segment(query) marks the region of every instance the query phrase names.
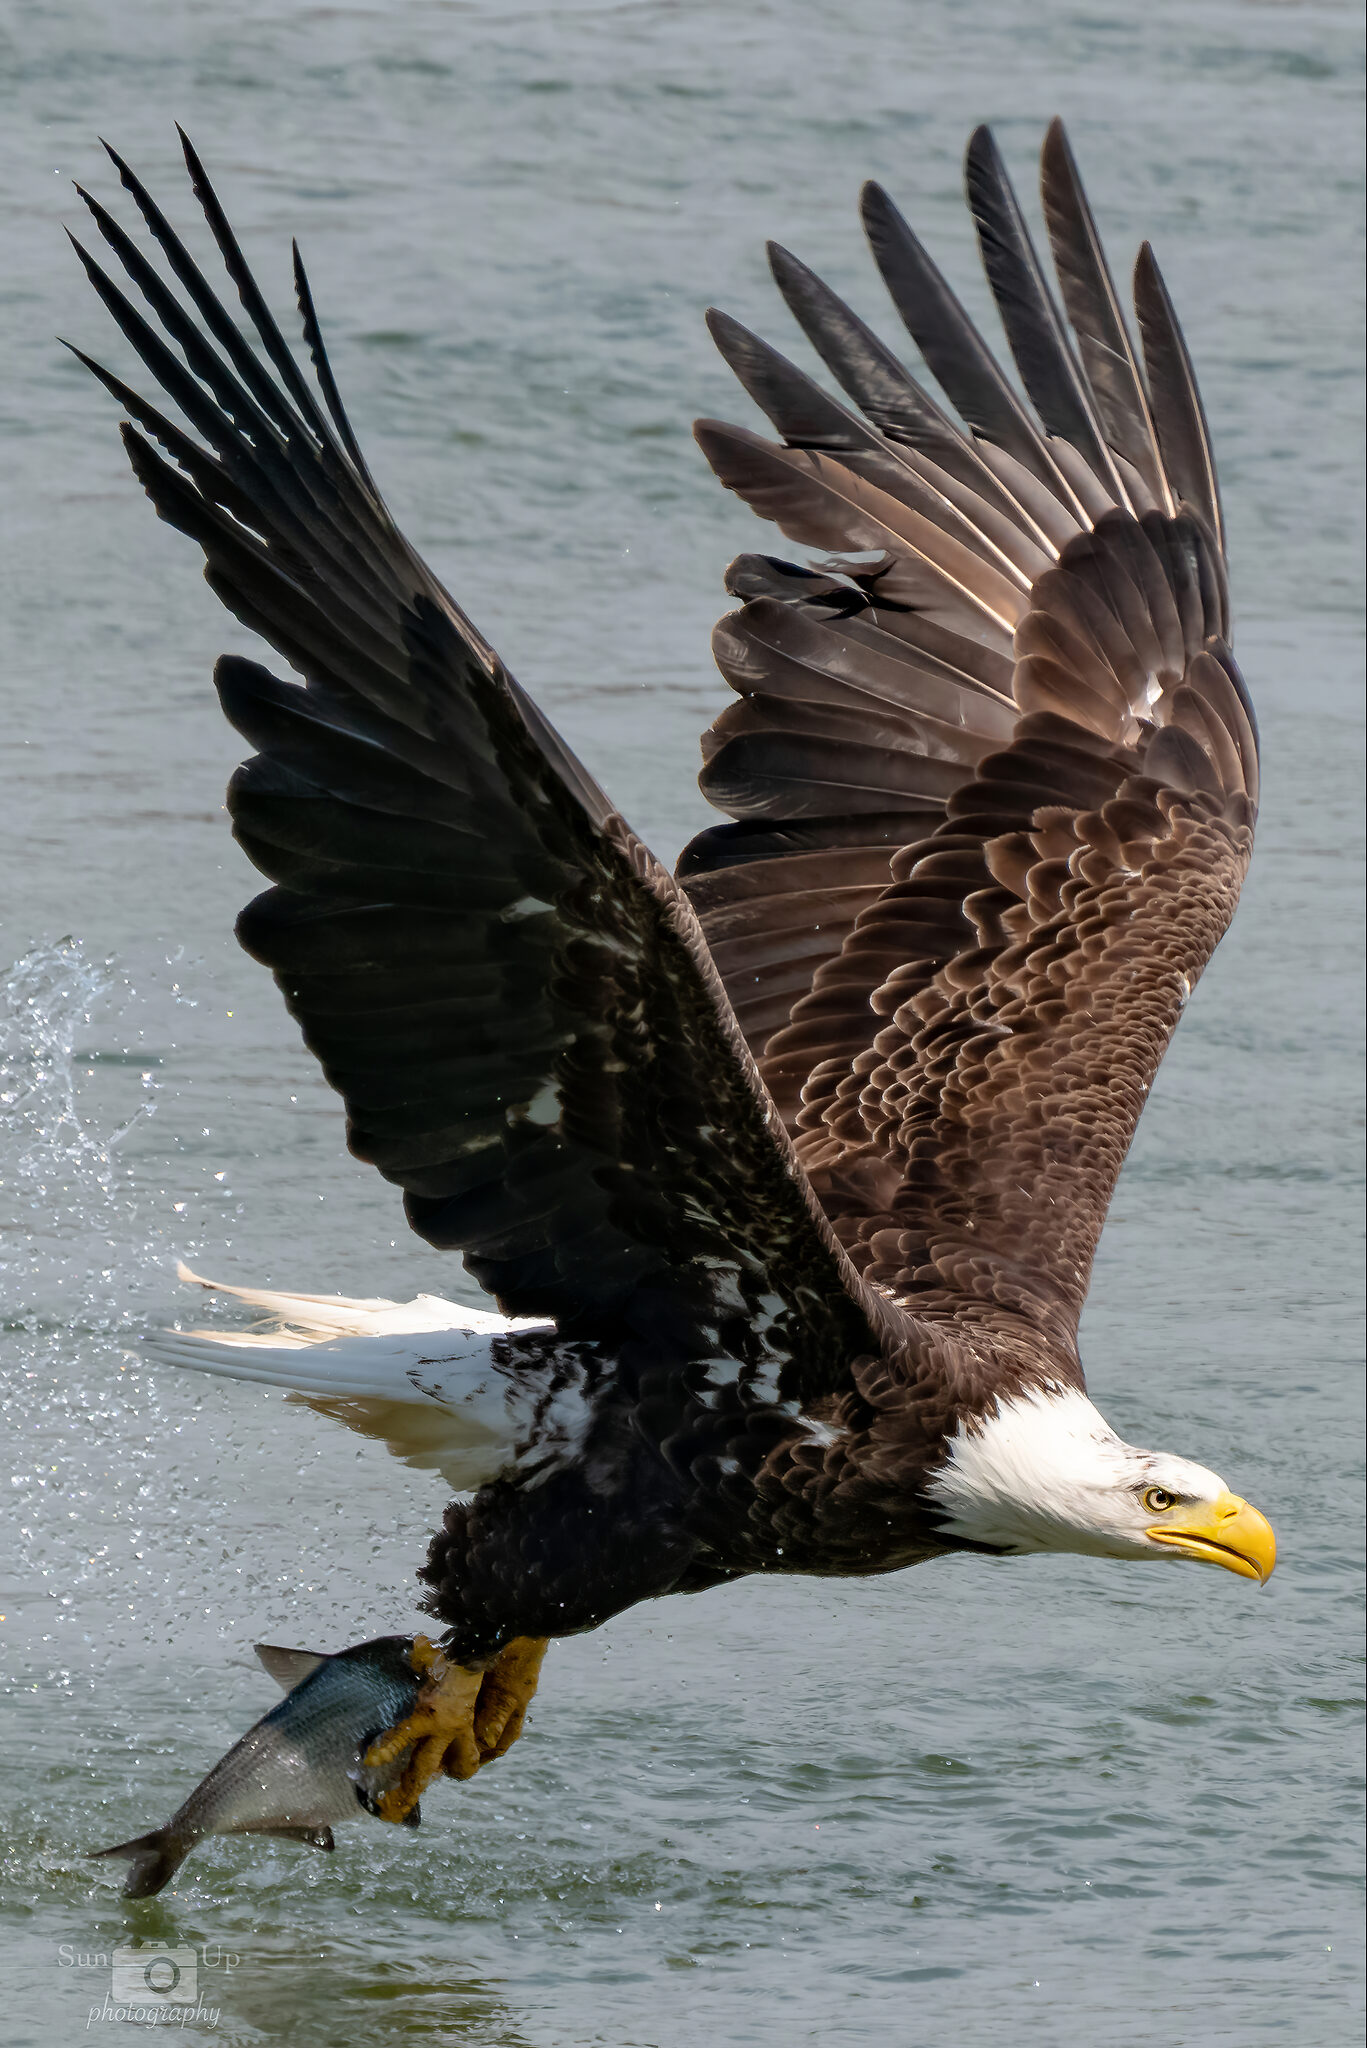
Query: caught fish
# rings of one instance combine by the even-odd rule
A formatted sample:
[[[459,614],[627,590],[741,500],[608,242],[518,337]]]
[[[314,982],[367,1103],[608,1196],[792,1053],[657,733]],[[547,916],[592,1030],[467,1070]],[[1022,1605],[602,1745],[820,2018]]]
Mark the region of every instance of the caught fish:
[[[375,1767],[363,1761],[372,1742],[411,1715],[424,1679],[413,1663],[414,1638],[382,1637],[332,1655],[257,1644],[257,1658],[288,1694],[222,1757],[163,1828],[93,1854],[95,1858],[118,1857],[132,1861],[123,1896],[144,1898],[162,1890],[197,1843],[214,1834],[264,1834],[332,1851],[332,1825],[380,1810],[380,1800],[401,1778],[411,1744]],[[403,1823],[415,1827],[421,1818],[415,1804]]]

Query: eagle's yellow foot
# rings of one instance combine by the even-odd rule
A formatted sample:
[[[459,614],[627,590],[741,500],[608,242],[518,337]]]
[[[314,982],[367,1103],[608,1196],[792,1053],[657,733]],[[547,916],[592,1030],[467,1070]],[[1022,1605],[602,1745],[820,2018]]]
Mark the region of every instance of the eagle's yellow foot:
[[[537,1690],[540,1670],[549,1643],[547,1638],[516,1637],[509,1642],[484,1673],[474,1717],[474,1733],[480,1765],[504,1755],[521,1734],[528,1705]],[[461,1778],[470,1774],[464,1768],[453,1768],[449,1756],[444,1765],[448,1773]]]
[[[423,1681],[413,1712],[370,1744],[362,1760],[368,1768],[378,1768],[410,1750],[400,1780],[376,1800],[376,1812],[384,1820],[400,1824],[416,1805],[424,1789],[439,1772],[466,1780],[483,1764],[505,1754],[522,1731],[527,1706],[535,1693],[548,1638],[515,1637],[485,1670],[453,1664],[425,1636],[415,1636],[408,1660]]]
[[[428,1783],[457,1756],[464,1767],[450,1773],[462,1777],[472,1776],[482,1759],[475,1731],[475,1709],[487,1673],[448,1662],[439,1649],[419,1634],[414,1640],[408,1661],[424,1681],[411,1714],[372,1743],[362,1759],[368,1768],[381,1767],[411,1748],[400,1779],[375,1801],[379,1818],[396,1823],[402,1822],[415,1806]]]

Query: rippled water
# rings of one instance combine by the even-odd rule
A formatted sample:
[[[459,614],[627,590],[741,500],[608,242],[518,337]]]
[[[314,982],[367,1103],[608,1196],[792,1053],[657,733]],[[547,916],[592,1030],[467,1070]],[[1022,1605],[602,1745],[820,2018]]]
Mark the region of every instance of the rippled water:
[[[864,5],[288,5],[19,0],[0,25],[6,758],[0,948],[0,1244],[13,1520],[7,1523],[3,2029],[16,2044],[99,2038],[109,1950],[131,1934],[199,1946],[210,2039],[684,2048],[717,2044],[1334,2044],[1357,2038],[1358,1249],[1357,926],[1361,818],[1357,328],[1359,29],[1347,6],[1156,0],[1139,10],[999,0]],[[1264,717],[1267,803],[1246,901],[1164,1068],[1114,1208],[1083,1336],[1094,1393],[1123,1433],[1208,1460],[1272,1514],[1284,1559],[1267,1592],[1195,1568],[1137,1572],[1091,1560],[953,1561],[868,1585],[760,1584],[640,1609],[552,1652],[533,1727],[499,1770],[433,1796],[421,1835],[358,1826],[330,1860],[264,1844],[210,1845],[162,1900],[127,1906],[80,1852],[158,1822],[272,1695],[248,1648],[257,1637],[328,1647],[416,1622],[412,1573],[441,1500],[434,1486],[269,1394],[124,1368],[126,1333],[176,1311],[175,1252],[218,1274],[398,1296],[462,1283],[402,1229],[393,1193],[344,1154],[337,1108],[229,927],[255,880],[228,840],[220,794],[239,751],[207,689],[212,656],[244,641],[128,479],[108,408],[52,334],[119,354],[61,239],[73,175],[111,188],[93,137],[107,133],[188,223],[171,120],[190,126],[282,308],[289,233],[303,239],[353,416],[399,517],[663,855],[698,825],[695,736],[721,699],[705,650],[724,561],[758,529],[709,479],[686,433],[693,413],[745,410],[710,353],[699,315],[714,298],[791,345],[761,258],[766,233],[790,242],[888,330],[853,220],[859,179],[883,178],[980,306],[956,169],[967,128],[990,115],[1024,183],[1043,119],[1064,112],[1116,255],[1153,235],[1193,340],[1227,485],[1242,658]]]

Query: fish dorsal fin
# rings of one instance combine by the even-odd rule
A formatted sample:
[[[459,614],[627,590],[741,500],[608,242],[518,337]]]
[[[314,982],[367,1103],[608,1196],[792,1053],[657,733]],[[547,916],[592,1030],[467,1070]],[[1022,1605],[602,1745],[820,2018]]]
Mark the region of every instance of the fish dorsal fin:
[[[284,1692],[290,1693],[328,1659],[327,1654],[267,1644],[255,1644],[254,1649],[259,1661]]]

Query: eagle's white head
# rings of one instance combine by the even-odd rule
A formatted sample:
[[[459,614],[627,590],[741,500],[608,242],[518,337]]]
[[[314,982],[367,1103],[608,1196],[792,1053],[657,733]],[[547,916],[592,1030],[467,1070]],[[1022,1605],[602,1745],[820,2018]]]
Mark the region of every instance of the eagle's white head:
[[[1085,1395],[1073,1388],[1047,1387],[1000,1399],[992,1412],[962,1425],[948,1444],[946,1460],[927,1486],[946,1533],[1015,1554],[1050,1551],[1133,1558],[1193,1557],[1265,1583],[1275,1565],[1275,1537],[1267,1520],[1208,1469],[1182,1458],[1135,1448],[1120,1439]]]

